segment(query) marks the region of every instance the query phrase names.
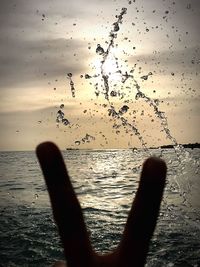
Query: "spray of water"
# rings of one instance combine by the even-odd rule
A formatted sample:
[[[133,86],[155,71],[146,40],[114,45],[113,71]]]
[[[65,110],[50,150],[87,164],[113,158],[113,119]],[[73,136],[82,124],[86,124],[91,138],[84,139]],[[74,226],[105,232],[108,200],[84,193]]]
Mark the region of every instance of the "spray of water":
[[[94,91],[97,98],[102,93],[107,104],[102,105],[107,111],[108,117],[113,118],[113,127],[116,131],[116,135],[120,133],[119,127],[123,126],[125,128],[127,133],[132,134],[137,137],[144,150],[150,155],[150,151],[146,148],[146,143],[138,127],[127,119],[126,115],[130,109],[128,105],[129,101],[125,101],[119,109],[113,104],[112,99],[118,97],[123,100],[125,92],[114,89],[111,82],[112,80],[112,76],[107,69],[107,65],[109,64],[110,57],[114,58],[114,63],[117,69],[115,73],[120,77],[121,84],[124,85],[129,81],[130,86],[128,87],[132,93],[131,98],[138,100],[144,100],[153,112],[155,117],[159,120],[162,132],[164,132],[167,139],[170,140],[174,148],[180,167],[174,180],[179,191],[183,198],[183,201],[186,201],[185,190],[181,189],[180,183],[176,177],[180,176],[184,172],[184,168],[185,159],[189,160],[191,157],[187,157],[187,153],[183,146],[179,145],[176,139],[172,134],[169,128],[167,117],[164,111],[160,110],[159,107],[160,102],[159,99],[153,99],[143,92],[139,80],[146,81],[154,74],[150,71],[146,74],[139,77],[140,80],[135,76],[136,63],[130,71],[126,70],[124,73],[119,67],[119,59],[113,55],[113,50],[115,46],[123,19],[127,12],[127,8],[123,7],[118,15],[116,15],[116,21],[112,24],[112,28],[109,33],[106,47],[98,43],[96,47],[96,54],[98,55],[100,62],[100,73],[96,73],[93,75],[86,73],[80,77],[89,80],[95,80],[94,85]],[[61,105],[57,113],[57,117],[56,119],[57,123],[62,123],[66,126],[70,124],[70,123],[65,117],[63,110],[64,106]],[[87,133],[85,136],[75,141],[76,146],[85,144],[95,140],[95,137]],[[67,77],[69,81],[72,97],[75,98],[75,86],[72,77],[72,73],[68,73]],[[103,86],[99,89],[99,80],[97,83],[95,79],[101,79]],[[197,161],[193,159],[195,167],[200,165]],[[106,139],[105,135],[101,132],[99,133]],[[170,75],[174,76],[174,73]]]

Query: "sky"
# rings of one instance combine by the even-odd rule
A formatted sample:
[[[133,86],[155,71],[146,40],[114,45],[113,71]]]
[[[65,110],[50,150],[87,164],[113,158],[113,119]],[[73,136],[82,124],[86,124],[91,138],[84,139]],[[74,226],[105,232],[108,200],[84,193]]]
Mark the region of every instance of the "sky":
[[[0,21],[0,94],[1,103],[0,110],[1,135],[0,150],[34,150],[38,143],[48,140],[55,142],[63,149],[70,148],[96,149],[159,146],[165,144],[187,143],[200,142],[200,98],[199,81],[200,59],[200,37],[199,33],[200,21],[200,0],[151,0],[130,1],[122,0],[109,1],[103,0],[78,0],[74,1],[54,0],[33,1],[29,0],[1,0]],[[123,8],[127,8],[118,25],[120,29],[113,29],[120,17]],[[104,74],[108,79],[108,87],[107,92],[103,78]],[[107,52],[111,39],[110,33],[114,34],[113,43]],[[103,49],[104,53],[99,55],[96,50],[98,46]],[[142,97],[138,98],[138,91]]]

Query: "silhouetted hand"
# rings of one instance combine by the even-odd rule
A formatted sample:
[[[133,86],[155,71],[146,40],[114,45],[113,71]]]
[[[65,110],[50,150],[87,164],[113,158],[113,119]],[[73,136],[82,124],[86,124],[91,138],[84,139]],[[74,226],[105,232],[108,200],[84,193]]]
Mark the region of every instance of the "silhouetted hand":
[[[72,186],[61,154],[56,145],[50,142],[46,142],[39,145],[36,152],[42,169],[50,197],[54,218],[56,222],[64,249],[68,267],[135,267],[144,266],[146,259],[150,240],[155,228],[165,184],[166,172],[166,166],[165,162],[158,158],[152,157],[148,159],[144,162],[138,189],[129,214],[122,238],[117,248],[111,253],[103,255],[97,254],[92,248],[84,221],[80,205]],[[57,266],[65,266],[63,265],[54,265]]]

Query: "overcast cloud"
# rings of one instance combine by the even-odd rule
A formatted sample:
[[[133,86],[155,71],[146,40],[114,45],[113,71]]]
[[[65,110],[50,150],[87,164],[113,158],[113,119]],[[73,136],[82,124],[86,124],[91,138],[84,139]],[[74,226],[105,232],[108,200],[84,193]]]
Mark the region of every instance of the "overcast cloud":
[[[0,91],[3,101],[1,111],[4,115],[8,110],[20,110],[24,103],[28,102],[24,107],[30,106],[29,110],[38,108],[39,110],[49,108],[53,102],[47,102],[47,97],[51,97],[48,90],[53,90],[53,81],[65,77],[70,71],[80,84],[80,75],[88,72],[90,63],[96,55],[95,50],[98,43],[106,48],[109,34],[112,24],[116,19],[115,15],[120,13],[121,7],[127,7],[128,9],[115,42],[127,53],[129,69],[136,63],[145,71],[162,72],[157,78],[161,84],[169,82],[173,89],[177,87],[182,98],[199,99],[198,87],[200,60],[200,37],[199,33],[200,23],[200,0],[178,0],[174,1],[168,0],[163,1],[157,0],[141,0],[129,5],[127,0],[112,1],[102,0],[78,0],[74,1],[58,0],[33,0],[2,0],[0,12]],[[187,81],[180,82],[177,74],[183,70],[187,76]],[[26,121],[18,119],[16,114],[15,124],[19,123],[22,128]],[[82,87],[86,96],[87,92],[88,80]],[[72,104],[74,109],[76,99],[72,99]],[[6,120],[1,118],[6,129]],[[191,111],[191,117],[198,114]],[[167,76],[168,81],[163,79],[163,75]],[[82,86],[76,85],[80,92]],[[175,76],[171,77],[171,72],[175,73]],[[7,130],[5,136],[9,135],[9,130]],[[160,97],[165,98],[161,91]],[[13,133],[10,130],[10,140]],[[175,97],[172,91],[171,98]],[[187,91],[190,86],[192,91]],[[64,84],[66,88],[67,79]],[[198,136],[198,129],[195,136]],[[135,51],[131,48],[135,46]],[[9,113],[5,116],[9,118]],[[68,91],[70,96],[70,87]],[[14,116],[12,112],[12,121]]]

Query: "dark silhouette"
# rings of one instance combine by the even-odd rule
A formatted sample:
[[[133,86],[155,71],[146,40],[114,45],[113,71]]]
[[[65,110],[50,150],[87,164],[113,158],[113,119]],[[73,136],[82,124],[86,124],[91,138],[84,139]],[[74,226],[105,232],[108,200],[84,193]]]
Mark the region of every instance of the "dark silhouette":
[[[164,161],[158,158],[150,157],[144,162],[138,189],[129,214],[125,227],[121,241],[116,249],[112,252],[108,254],[102,255],[97,254],[92,248],[84,221],[80,205],[72,186],[61,153],[55,144],[50,142],[46,142],[39,145],[36,152],[42,169],[50,197],[54,218],[57,225],[63,246],[68,267],[139,267],[145,265],[150,240],[155,228],[165,184],[166,172],[166,165]],[[53,266],[65,266],[64,263],[58,262]]]
[[[196,148],[200,148],[200,143],[196,143],[198,142],[195,143],[181,144],[180,145],[185,148],[189,148],[193,149]],[[175,147],[175,145],[164,145],[160,146],[161,149],[166,149],[170,148],[170,149]],[[150,149],[155,149],[156,148],[157,150],[158,147],[150,147]]]

